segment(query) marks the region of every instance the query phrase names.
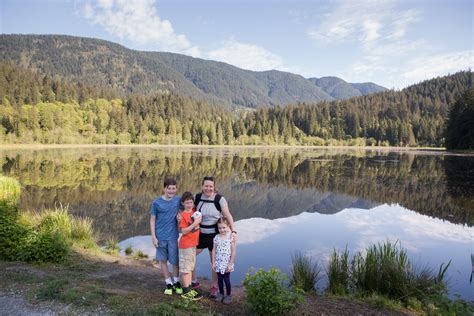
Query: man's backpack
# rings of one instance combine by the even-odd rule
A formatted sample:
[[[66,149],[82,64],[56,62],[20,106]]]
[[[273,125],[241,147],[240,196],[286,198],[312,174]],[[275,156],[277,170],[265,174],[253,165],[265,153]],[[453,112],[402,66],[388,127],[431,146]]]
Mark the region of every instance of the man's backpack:
[[[220,194],[216,194],[213,200],[202,199],[202,193],[197,193],[199,194],[196,194],[194,203],[197,211],[200,211],[200,207],[199,209],[197,209],[199,202],[208,203],[214,203],[214,204],[216,208],[219,212],[222,212],[221,206],[219,202],[222,197]],[[202,204],[201,207],[202,209]]]

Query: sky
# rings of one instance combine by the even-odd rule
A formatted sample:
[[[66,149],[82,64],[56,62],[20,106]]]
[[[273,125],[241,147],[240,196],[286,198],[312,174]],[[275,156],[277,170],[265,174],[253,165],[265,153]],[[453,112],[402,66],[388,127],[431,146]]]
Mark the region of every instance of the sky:
[[[241,68],[258,71],[275,69],[299,74],[307,78],[329,76],[337,76],[349,82],[374,82],[388,88],[400,89],[427,79],[474,67],[474,30],[473,26],[474,0],[407,0],[403,1],[383,0],[370,1],[288,0],[164,0],[63,0],[0,0],[0,34],[62,34],[98,38],[115,42],[135,50],[174,52],[204,59],[223,61]]]

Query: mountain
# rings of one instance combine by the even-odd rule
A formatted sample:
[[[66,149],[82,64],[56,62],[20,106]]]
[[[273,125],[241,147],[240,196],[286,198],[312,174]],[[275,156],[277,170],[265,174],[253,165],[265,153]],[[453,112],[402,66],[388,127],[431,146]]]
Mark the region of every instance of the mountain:
[[[318,86],[335,99],[347,99],[352,97],[364,95],[386,91],[388,89],[370,82],[362,83],[349,83],[337,77],[329,76],[328,77],[316,78],[309,78],[308,80],[314,84]]]
[[[335,77],[328,77],[319,79],[313,78],[309,80],[299,75],[275,70],[260,72],[241,69],[225,63],[201,59],[173,53],[135,51],[114,43],[97,39],[58,35],[2,35],[0,37],[0,61],[12,61],[24,68],[31,69],[42,74],[47,74],[74,82],[79,82],[89,85],[112,89],[124,95],[135,93],[147,95],[165,92],[171,92],[216,104],[249,107],[294,104],[300,102],[312,103],[350,97],[370,93],[384,88],[371,83],[351,84]],[[331,81],[346,83],[344,84],[330,84]],[[346,87],[353,87],[348,91]]]

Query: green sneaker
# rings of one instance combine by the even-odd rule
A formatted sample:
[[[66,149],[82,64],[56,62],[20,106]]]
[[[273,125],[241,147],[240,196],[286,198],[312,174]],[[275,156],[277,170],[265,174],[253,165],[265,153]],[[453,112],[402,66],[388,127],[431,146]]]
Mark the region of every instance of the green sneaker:
[[[173,288],[176,293],[176,294],[180,295],[183,294],[183,290],[180,282],[176,282],[173,286]]]
[[[172,295],[173,293],[173,286],[171,284],[167,284],[165,291],[164,289],[164,294],[167,295]]]
[[[196,301],[202,298],[203,296],[196,291],[191,289],[191,290],[186,293],[182,294],[181,297],[185,299]]]

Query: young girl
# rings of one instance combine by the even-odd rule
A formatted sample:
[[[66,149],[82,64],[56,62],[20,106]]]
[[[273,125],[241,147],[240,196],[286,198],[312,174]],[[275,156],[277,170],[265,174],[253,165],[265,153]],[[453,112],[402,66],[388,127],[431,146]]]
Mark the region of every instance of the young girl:
[[[219,233],[214,237],[213,244],[214,242],[211,259],[212,269],[217,273],[218,281],[219,293],[216,298],[216,301],[220,301],[225,304],[229,304],[232,302],[231,291],[230,274],[234,269],[234,265],[236,250],[236,245],[235,240],[232,236],[231,230],[228,221],[223,217],[218,220],[217,224]],[[226,295],[224,295],[224,282],[226,289]]]

